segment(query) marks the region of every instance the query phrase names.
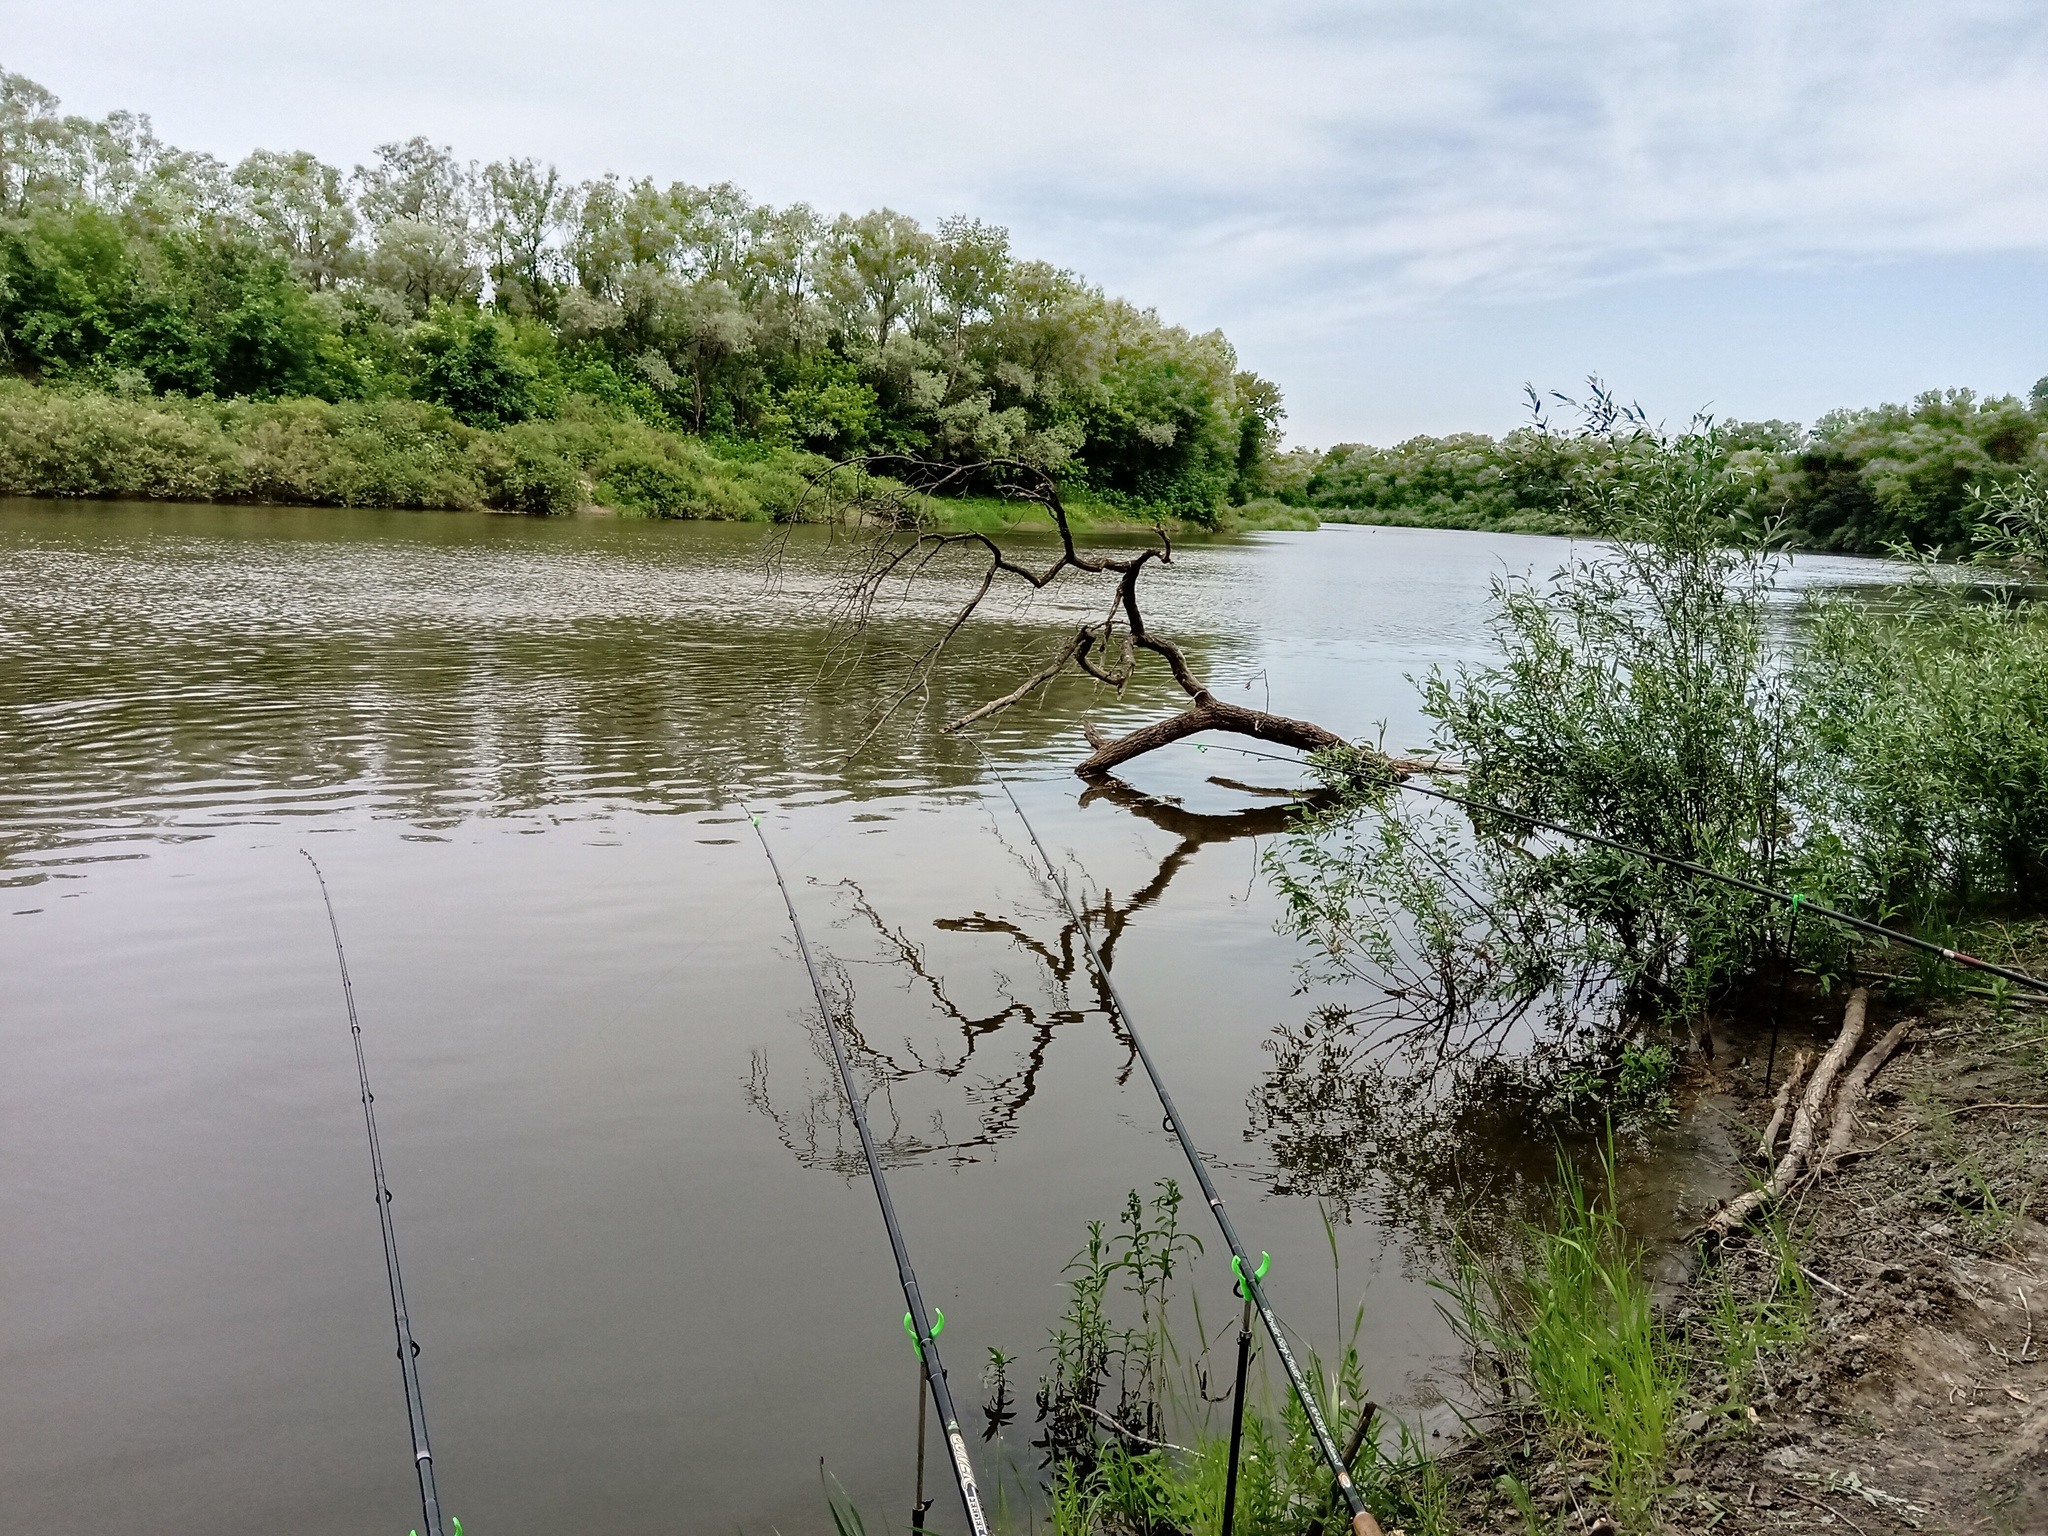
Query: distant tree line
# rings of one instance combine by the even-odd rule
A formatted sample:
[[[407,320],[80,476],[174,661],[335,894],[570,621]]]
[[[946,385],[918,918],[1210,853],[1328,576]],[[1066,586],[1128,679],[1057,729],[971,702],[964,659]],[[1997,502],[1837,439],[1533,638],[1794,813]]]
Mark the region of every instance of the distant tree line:
[[[1726,448],[1726,471],[1747,483],[1746,514],[1784,520],[1797,541],[1811,548],[1876,554],[1896,545],[1966,551],[1981,513],[1971,492],[2010,483],[2024,471],[2048,469],[2048,378],[2024,401],[2012,396],[1980,398],[1969,389],[1929,390],[1907,404],[1832,411],[1809,428],[1783,421],[1720,423],[1717,438]],[[1389,449],[1347,442],[1326,450],[1296,449],[1278,457],[1268,473],[1269,495],[1327,518],[1559,532],[1573,525],[1565,489],[1578,465],[1609,450],[1598,436],[1553,433],[1539,422],[1498,439],[1480,434],[1415,437]]]
[[[425,402],[472,430],[593,415],[694,439],[741,463],[772,455],[902,452],[948,462],[1010,457],[1046,467],[1095,500],[1211,521],[1220,506],[1260,493],[1282,411],[1276,386],[1242,369],[1222,332],[1193,334],[1049,264],[1015,257],[1005,230],[968,218],[944,218],[933,231],[890,209],[828,217],[803,204],[773,208],[726,182],[704,187],[607,176],[576,184],[531,158],[467,164],[422,137],[386,145],[347,174],[305,152],[257,151],[236,165],[160,143],[145,116],[120,111],[98,121],[60,114],[58,99],[33,81],[0,70],[0,377],[142,401],[155,397],[179,424],[198,419],[179,402]],[[45,449],[72,430],[44,411]]]

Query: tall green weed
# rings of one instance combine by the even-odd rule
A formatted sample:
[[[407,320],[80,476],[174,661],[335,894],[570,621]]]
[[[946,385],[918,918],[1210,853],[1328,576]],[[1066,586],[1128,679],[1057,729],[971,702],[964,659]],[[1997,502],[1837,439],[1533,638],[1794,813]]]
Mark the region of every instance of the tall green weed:
[[[1629,1240],[1611,1200],[1615,1167],[1610,1143],[1600,1168],[1609,1193],[1597,1197],[1568,1162],[1560,1158],[1560,1183],[1552,1224],[1528,1229],[1529,1257],[1519,1265],[1487,1263],[1471,1250],[1447,1292],[1446,1317],[1481,1357],[1494,1362],[1503,1408],[1533,1414],[1549,1435],[1576,1453],[1590,1448],[1601,1460],[1595,1486],[1622,1511],[1645,1508],[1655,1491],[1687,1377],[1681,1347],[1655,1312],[1637,1247]]]

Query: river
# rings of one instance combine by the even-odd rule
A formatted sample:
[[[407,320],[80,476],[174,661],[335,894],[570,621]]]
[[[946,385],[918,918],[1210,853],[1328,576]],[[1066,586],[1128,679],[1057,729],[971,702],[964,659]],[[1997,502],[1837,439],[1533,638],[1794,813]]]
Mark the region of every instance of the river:
[[[1144,1080],[1102,1013],[1014,821],[974,750],[936,727],[1011,682],[1097,599],[1046,594],[971,625],[935,682],[845,761],[964,572],[885,603],[860,647],[829,625],[843,545],[740,526],[321,510],[0,502],[0,1371],[0,1503],[13,1530],[399,1534],[418,1516],[343,1001],[307,849],[332,887],[360,1004],[444,1503],[474,1535],[828,1530],[820,1458],[880,1532],[911,1504],[916,1374],[887,1243],[809,1013],[809,989],[741,798],[761,810],[815,942],[847,989],[897,1203],[964,1409],[992,1344],[1013,1354],[1021,1418],[977,1455],[1029,1459],[1030,1402],[1066,1259],[1133,1188],[1185,1172]],[[1115,971],[1250,1243],[1274,1253],[1273,1298],[1304,1340],[1329,1351],[1355,1316],[1372,1391],[1427,1424],[1432,1376],[1454,1362],[1428,1286],[1430,1246],[1394,1198],[1320,1186],[1281,1154],[1259,1102],[1275,1032],[1310,1012],[1257,860],[1281,826],[1275,801],[1214,780],[1289,786],[1291,770],[1184,743],[1129,766],[1130,793],[1081,793],[1082,720],[1113,729],[1175,707],[1155,677],[1116,698],[1073,677],[982,735],[1054,850],[1080,859],[1113,929]],[[1485,657],[1490,581],[1556,567],[1564,540],[1337,526],[1192,543],[1147,579],[1152,625],[1182,640],[1218,694],[1404,748],[1423,744],[1411,674]],[[1221,1375],[1229,1371],[1229,1274],[1214,1242],[1195,1269]],[[1486,1156],[1541,1173],[1551,1145],[1536,1129]],[[1871,562],[1809,560],[1796,582],[1872,580]]]

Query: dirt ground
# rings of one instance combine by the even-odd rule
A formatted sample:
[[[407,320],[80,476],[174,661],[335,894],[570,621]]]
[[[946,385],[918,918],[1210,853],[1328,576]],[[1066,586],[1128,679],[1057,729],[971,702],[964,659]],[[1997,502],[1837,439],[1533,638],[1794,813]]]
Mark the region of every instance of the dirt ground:
[[[1852,1159],[1795,1190],[1783,1209],[1812,1292],[1804,1339],[1764,1355],[1737,1408],[1710,1364],[1697,1364],[1651,1527],[1680,1532],[1893,1532],[2048,1533],[2048,1231],[2038,1217],[2048,1213],[2048,1009],[1997,1008],[1979,998],[1925,1007],[1875,993],[1868,1039],[1902,1018],[1918,1019],[1910,1043],[1873,1080]],[[1453,1454],[1460,1531],[1525,1533],[1530,1525],[1491,1492],[1498,1472],[1514,1468],[1535,1492],[1544,1530],[1598,1533],[1615,1529],[1592,1503],[1586,1462],[1526,1465],[1481,1442]],[[1770,1106],[1762,1092],[1763,1062],[1724,1049],[1695,1068],[1685,1112],[1727,1119],[1730,1146],[1751,1143]],[[1763,1240],[1734,1241],[1670,1305],[1674,1323],[1695,1322],[1716,1288],[1740,1297],[1766,1294],[1780,1273],[1778,1251]]]
[[[1809,1339],[1786,1358],[1765,1363],[1749,1417],[1719,1416],[1688,1437],[1665,1519],[1681,1530],[2048,1532],[2048,1232],[2039,1220],[2048,1165],[2048,1014],[2014,1008],[2002,1019],[1986,1004],[1920,1009],[1877,998],[1871,1033],[1902,1017],[1921,1017],[1911,1048],[1882,1069],[1866,1102],[1857,1159],[1805,1187],[1790,1204],[1789,1223],[1804,1251],[1815,1307]],[[1731,1087],[1753,1123],[1768,1116],[1750,1064],[1733,1069]],[[1723,1259],[1739,1287],[1741,1266],[1762,1254],[1731,1252]]]

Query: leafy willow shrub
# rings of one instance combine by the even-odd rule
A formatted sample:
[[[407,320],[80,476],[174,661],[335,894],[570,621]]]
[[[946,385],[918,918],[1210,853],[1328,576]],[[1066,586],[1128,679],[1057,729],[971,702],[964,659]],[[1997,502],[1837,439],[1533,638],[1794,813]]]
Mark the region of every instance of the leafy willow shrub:
[[[2048,898],[2048,613],[2037,602],[1973,602],[1952,583],[1925,584],[1904,611],[1888,611],[1845,596],[1820,603],[1805,664],[1815,704],[1816,788],[1857,885],[1886,908],[1921,918],[1989,908],[2038,910]]]
[[[358,507],[473,508],[489,504],[471,449],[477,437],[441,408],[404,399],[330,404],[309,399],[268,404],[194,402],[187,408],[217,414],[239,451],[248,477],[242,497],[265,501]]]
[[[523,423],[475,440],[472,452],[489,506],[542,515],[560,515],[578,511],[588,499],[584,478],[578,461],[544,424]]]
[[[805,482],[800,469],[805,457],[786,450],[765,459],[729,460],[694,439],[646,430],[619,434],[617,441],[598,458],[592,469],[598,501],[644,516],[750,520],[781,520],[801,499]]]
[[[438,407],[407,400],[330,403],[310,398],[275,402],[135,398],[0,383],[0,493],[22,495],[180,500],[263,500],[312,504],[412,507],[477,507],[488,502],[470,449],[478,436]]]
[[[2023,469],[2006,481],[1975,484],[1969,489],[1976,518],[1972,535],[1972,559],[1978,563],[2004,567],[2036,582],[2048,575],[2048,482],[2038,470]]]
[[[219,499],[245,494],[247,473],[236,444],[217,415],[181,408],[179,403],[129,399],[95,393],[66,393],[0,380],[0,494],[27,496],[161,496],[167,499]]]
[[[1434,749],[1465,768],[1461,795],[1775,886],[1804,853],[1792,843],[1803,706],[1769,639],[1766,608],[1779,571],[1770,533],[1745,517],[1754,483],[1710,422],[1669,438],[1623,419],[1597,422],[1603,449],[1571,458],[1571,506],[1612,541],[1577,555],[1545,584],[1503,579],[1494,585],[1496,663],[1435,671],[1421,683]],[[1386,986],[1401,1000],[1399,1037],[1440,1051],[1451,1044],[1574,1043],[1577,1056],[1618,1071],[1635,1020],[1691,1013],[1745,980],[1770,946],[1775,914],[1765,899],[1586,842],[1541,834],[1514,819],[1402,796],[1345,753],[1325,756],[1336,803],[1305,822],[1273,860],[1290,930],[1313,943],[1324,973]],[[1570,1070],[1570,1050],[1548,1064]]]

